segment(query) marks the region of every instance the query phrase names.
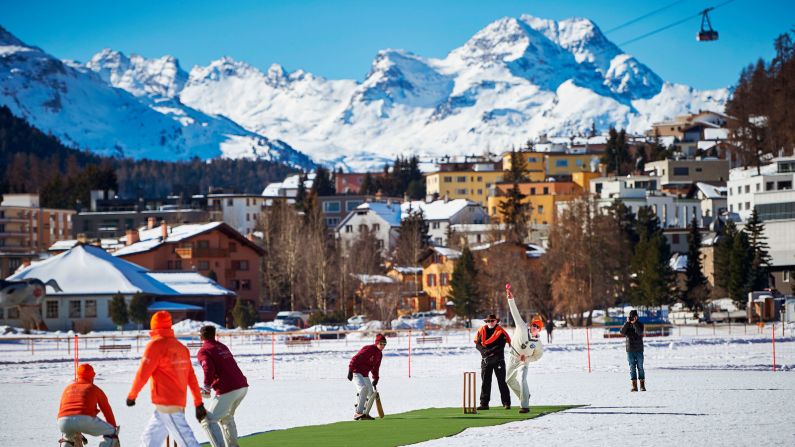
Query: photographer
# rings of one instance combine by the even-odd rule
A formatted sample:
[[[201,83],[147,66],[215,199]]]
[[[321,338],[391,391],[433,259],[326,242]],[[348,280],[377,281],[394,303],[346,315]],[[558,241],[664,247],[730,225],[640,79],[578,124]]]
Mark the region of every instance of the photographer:
[[[643,324],[639,322],[637,310],[632,310],[629,314],[627,321],[619,332],[625,337],[627,357],[630,369],[630,375],[632,383],[632,392],[638,392],[638,378],[640,381],[640,391],[646,391],[645,386],[645,373],[643,365],[644,358],[643,353],[643,338],[644,328]]]

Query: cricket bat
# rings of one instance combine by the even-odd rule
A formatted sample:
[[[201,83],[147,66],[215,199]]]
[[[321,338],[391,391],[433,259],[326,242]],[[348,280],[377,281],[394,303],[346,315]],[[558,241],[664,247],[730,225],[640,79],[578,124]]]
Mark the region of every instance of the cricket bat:
[[[379,418],[384,418],[384,413],[382,405],[380,398],[380,395],[376,390],[375,395],[375,399],[377,411]]]

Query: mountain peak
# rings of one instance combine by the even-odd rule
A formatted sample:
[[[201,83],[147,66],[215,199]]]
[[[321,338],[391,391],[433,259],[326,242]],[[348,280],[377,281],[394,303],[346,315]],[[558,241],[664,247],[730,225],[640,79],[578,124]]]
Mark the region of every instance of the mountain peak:
[[[7,46],[12,46],[10,45],[19,46],[28,46],[20,40],[15,36],[0,25],[0,45]]]
[[[168,55],[155,59],[149,59],[137,54],[133,54],[129,57],[117,50],[106,48],[97,53],[86,63],[86,67],[98,74],[101,78],[115,87],[123,89],[137,96],[147,96],[155,99],[176,97],[187,81],[188,75],[180,66],[178,61],[175,57]]]

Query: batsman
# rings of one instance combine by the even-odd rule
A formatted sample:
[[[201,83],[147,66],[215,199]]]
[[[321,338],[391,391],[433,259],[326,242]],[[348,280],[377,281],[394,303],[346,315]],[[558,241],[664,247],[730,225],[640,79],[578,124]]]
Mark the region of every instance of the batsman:
[[[543,356],[543,346],[538,336],[544,322],[538,317],[533,319],[529,329],[521,316],[510,288],[510,284],[506,284],[506,294],[512,317],[515,324],[515,329],[510,342],[511,349],[508,363],[506,380],[508,386],[520,400],[520,408],[519,413],[528,413],[530,394],[527,381],[527,375],[529,362],[535,362]]]

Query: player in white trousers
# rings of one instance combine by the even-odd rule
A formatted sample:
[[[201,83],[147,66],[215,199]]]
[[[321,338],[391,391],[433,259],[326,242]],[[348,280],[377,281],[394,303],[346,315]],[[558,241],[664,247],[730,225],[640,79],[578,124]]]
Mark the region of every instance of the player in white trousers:
[[[521,316],[510,289],[510,285],[506,285],[506,292],[509,306],[515,325],[515,329],[511,339],[511,347],[507,369],[506,380],[508,386],[520,400],[520,408],[519,413],[528,413],[530,394],[527,381],[528,364],[540,359],[543,354],[543,347],[538,335],[543,326],[543,322],[537,318],[532,321],[529,329]]]

